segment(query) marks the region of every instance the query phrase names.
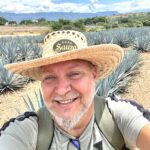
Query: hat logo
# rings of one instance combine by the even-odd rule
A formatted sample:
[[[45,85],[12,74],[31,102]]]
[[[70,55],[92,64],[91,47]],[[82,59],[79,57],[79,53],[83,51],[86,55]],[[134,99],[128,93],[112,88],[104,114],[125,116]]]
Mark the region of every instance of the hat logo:
[[[73,50],[74,49],[78,49],[77,45],[72,41],[67,39],[63,39],[58,41],[53,45],[53,48],[54,52],[59,53],[66,51]]]

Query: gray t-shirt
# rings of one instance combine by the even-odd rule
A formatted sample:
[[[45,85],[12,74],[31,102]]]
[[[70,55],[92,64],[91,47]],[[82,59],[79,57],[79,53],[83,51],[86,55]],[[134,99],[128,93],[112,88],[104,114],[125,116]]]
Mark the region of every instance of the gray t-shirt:
[[[96,146],[94,146],[98,143],[102,143],[100,144],[103,148],[103,150],[114,150],[114,149],[109,143],[100,131],[95,122],[94,115],[92,119],[85,130],[82,134],[78,139],[80,144],[80,149],[83,150],[97,150]],[[75,146],[71,143],[70,139],[76,139],[76,138],[68,134],[64,131],[60,129],[57,127],[55,127],[54,137],[53,140],[52,145],[50,149],[51,150],[77,150]]]
[[[13,120],[13,122],[10,122],[9,125],[1,130],[0,135],[0,150],[34,150],[36,149],[36,145],[38,132],[38,128],[37,117],[35,116],[32,116],[25,118],[20,121],[16,120]],[[131,102],[117,100],[119,101],[112,100],[111,98],[107,98],[106,101],[111,112],[121,132],[126,140],[127,140],[134,145],[136,145],[137,136],[138,136],[140,129],[144,126],[149,123],[149,120],[144,116],[144,112],[140,111],[137,106],[130,103]],[[114,149],[108,142],[101,132],[99,130],[95,122],[93,117],[91,121],[85,130],[79,138],[79,142],[81,147],[81,150],[96,150],[95,144],[100,143],[102,147],[103,150],[114,150]],[[53,140],[52,145],[50,149],[53,150],[73,150],[75,149],[73,145],[71,145],[70,140],[71,139],[76,138],[69,135],[60,129],[56,127],[55,127]]]

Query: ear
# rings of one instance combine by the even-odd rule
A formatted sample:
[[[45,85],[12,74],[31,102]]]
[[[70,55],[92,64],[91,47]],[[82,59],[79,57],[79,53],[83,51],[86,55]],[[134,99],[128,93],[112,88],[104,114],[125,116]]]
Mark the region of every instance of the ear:
[[[92,73],[95,80],[97,80],[97,67],[95,65],[92,69]]]

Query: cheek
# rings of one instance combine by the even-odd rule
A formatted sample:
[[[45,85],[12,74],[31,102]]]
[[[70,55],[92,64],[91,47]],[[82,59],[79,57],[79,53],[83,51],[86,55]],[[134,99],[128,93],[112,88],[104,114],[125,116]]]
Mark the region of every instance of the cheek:
[[[86,97],[90,96],[88,95],[92,93],[90,92],[93,91],[93,86],[95,89],[95,80],[92,78],[88,77],[88,78],[83,79],[85,80],[79,81],[75,81],[77,82],[73,84],[76,85],[74,87],[82,96]]]
[[[47,104],[51,102],[51,101],[53,90],[51,87],[45,84],[41,84],[42,93],[43,93],[44,102]]]

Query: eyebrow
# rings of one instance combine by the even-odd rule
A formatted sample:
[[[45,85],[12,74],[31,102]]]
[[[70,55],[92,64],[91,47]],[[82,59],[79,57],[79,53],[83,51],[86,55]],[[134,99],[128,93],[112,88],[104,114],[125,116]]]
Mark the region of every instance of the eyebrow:
[[[67,68],[71,69],[81,66],[78,64],[74,64],[70,66]]]

